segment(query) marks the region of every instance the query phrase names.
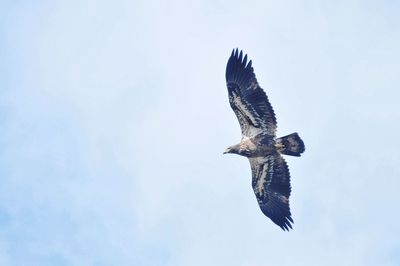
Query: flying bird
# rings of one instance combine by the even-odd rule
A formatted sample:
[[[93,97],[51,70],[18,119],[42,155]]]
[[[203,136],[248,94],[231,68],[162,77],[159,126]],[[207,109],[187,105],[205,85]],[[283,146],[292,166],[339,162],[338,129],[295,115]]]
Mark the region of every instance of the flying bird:
[[[247,55],[243,56],[243,52],[236,49],[232,53],[228,61],[226,71],[226,80],[228,91],[230,105],[234,112],[239,122],[242,134],[242,138],[239,144],[231,146],[224,151],[224,154],[228,153],[237,154],[249,158],[252,174],[252,186],[260,208],[263,213],[284,230],[292,229],[293,220],[291,216],[289,204],[289,198],[291,193],[290,176],[288,166],[282,155],[300,156],[304,152],[305,147],[303,142],[297,133],[278,138],[276,136],[277,124],[275,114],[266,94],[263,89],[259,86],[253,69],[251,59],[247,64]]]

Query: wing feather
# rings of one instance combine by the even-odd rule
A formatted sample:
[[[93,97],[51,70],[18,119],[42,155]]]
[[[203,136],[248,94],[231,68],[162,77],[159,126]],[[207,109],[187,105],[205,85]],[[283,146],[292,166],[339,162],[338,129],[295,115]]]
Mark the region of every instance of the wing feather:
[[[243,56],[243,52],[237,49],[232,51],[232,53],[228,61],[226,71],[226,79],[231,107],[238,118],[241,129],[243,135],[251,138],[261,133],[272,136],[274,137],[276,132],[276,118],[272,107],[263,89],[259,86],[254,73],[251,59],[247,64],[247,55]]]
[[[252,184],[259,206],[263,213],[284,230],[288,230],[292,228],[293,218],[292,220],[289,204],[289,199],[291,191],[290,178],[289,170],[286,162],[282,156],[278,154],[274,154],[264,158],[249,158],[252,171]]]

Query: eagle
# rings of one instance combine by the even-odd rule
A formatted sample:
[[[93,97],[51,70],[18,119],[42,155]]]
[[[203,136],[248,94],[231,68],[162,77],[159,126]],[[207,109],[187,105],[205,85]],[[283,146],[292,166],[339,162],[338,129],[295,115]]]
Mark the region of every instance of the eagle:
[[[226,69],[226,81],[230,105],[234,112],[239,122],[241,130],[242,136],[240,143],[227,148],[224,153],[237,154],[248,158],[250,163],[252,174],[252,187],[261,211],[275,223],[285,231],[291,229],[293,221],[290,210],[289,203],[289,199],[291,192],[290,175],[288,166],[282,155],[300,156],[305,150],[304,144],[297,132],[280,138],[276,138],[277,123],[274,111],[265,92],[258,84],[252,65],[252,61],[247,62],[247,55],[243,56],[243,52],[234,49],[228,61]]]

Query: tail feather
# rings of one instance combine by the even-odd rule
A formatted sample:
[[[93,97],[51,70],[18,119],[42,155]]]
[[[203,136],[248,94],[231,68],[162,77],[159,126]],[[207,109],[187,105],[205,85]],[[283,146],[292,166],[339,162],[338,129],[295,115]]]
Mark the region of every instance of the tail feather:
[[[276,141],[276,146],[277,148],[282,154],[294,156],[301,156],[301,152],[302,154],[305,150],[305,147],[303,142],[297,133],[292,133],[292,134],[279,138]]]

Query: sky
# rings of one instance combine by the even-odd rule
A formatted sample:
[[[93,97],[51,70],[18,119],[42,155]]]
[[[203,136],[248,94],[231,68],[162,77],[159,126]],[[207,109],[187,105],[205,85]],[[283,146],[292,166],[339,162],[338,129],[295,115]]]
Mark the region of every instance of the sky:
[[[155,265],[181,266],[192,265],[400,265],[399,193],[400,177],[400,109],[398,105],[400,78],[400,4],[396,1],[223,1],[90,1],[4,1],[0,6],[0,265]],[[229,106],[225,82],[225,67],[232,48],[242,49],[252,60],[258,81],[267,93],[276,113],[280,137],[297,131],[306,144],[306,151],[301,158],[286,157],[292,176],[291,210],[295,228],[285,233],[260,212],[251,187],[251,172],[246,158],[222,154],[225,148],[240,141],[241,134],[237,120]]]

